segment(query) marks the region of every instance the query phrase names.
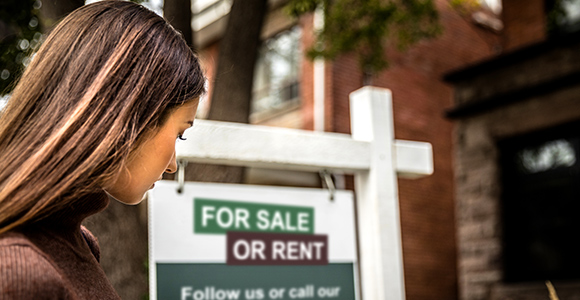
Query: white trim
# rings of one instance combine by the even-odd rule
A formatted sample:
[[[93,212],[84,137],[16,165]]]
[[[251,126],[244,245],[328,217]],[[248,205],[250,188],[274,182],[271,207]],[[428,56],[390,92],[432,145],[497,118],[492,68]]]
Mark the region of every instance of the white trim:
[[[313,61],[313,85],[314,103],[313,112],[314,118],[313,122],[315,131],[325,131],[325,63],[324,59],[318,58]],[[321,31],[324,27],[324,11],[320,8],[315,11],[313,20],[314,30],[315,33]]]
[[[196,120],[193,128],[187,131],[184,136],[188,141],[177,141],[177,159],[184,159],[191,162],[198,162],[277,169],[318,172],[323,169],[342,171],[351,173],[368,170],[371,164],[371,143],[367,141],[361,141],[353,140],[351,136],[346,134],[316,132],[303,130],[204,120]],[[429,143],[406,141],[394,141],[394,151],[396,155],[396,166],[399,176],[414,178],[429,175],[433,172],[432,164],[431,147]]]

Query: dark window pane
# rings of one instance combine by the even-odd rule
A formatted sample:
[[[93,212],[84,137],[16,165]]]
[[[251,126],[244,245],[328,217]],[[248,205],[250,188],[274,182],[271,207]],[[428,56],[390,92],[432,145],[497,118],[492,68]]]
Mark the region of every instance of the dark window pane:
[[[260,50],[255,72],[254,80],[252,106],[252,113],[262,112],[278,108],[288,101],[299,99],[300,71],[300,67],[302,55],[302,51],[300,46],[301,30],[298,26],[283,32],[264,42]]]
[[[580,169],[577,157],[580,151],[580,124],[569,125],[500,142],[499,146],[501,157],[504,248],[504,273],[506,281],[513,282],[560,279],[580,279],[580,244],[576,240],[576,234],[580,226]]]

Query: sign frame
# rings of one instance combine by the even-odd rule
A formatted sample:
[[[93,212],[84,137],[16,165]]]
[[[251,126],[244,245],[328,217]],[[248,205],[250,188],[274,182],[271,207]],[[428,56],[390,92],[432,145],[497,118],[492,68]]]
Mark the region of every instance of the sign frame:
[[[352,264],[353,291],[356,299],[359,299],[358,257],[356,243],[356,235],[354,205],[354,194],[350,191],[337,191],[334,202],[328,201],[328,190],[309,188],[295,188],[233,184],[186,182],[182,194],[177,193],[178,183],[174,181],[160,181],[148,195],[149,225],[149,257],[150,295],[151,299],[158,299],[157,278],[157,264],[219,264],[226,265],[227,236],[245,232],[198,232],[192,225],[197,223],[197,200],[207,203],[208,198],[216,199],[215,205],[223,207],[225,202],[242,204],[261,205],[265,207],[292,207],[312,208],[313,216],[313,231],[305,234],[277,234],[284,236],[305,236],[314,238],[324,233],[328,239],[327,247],[328,253],[326,264]],[[257,267],[261,264],[247,264]],[[175,240],[180,240],[177,248]],[[260,235],[251,230],[249,233]],[[285,264],[273,264],[280,267]],[[297,265],[309,266],[302,263]]]

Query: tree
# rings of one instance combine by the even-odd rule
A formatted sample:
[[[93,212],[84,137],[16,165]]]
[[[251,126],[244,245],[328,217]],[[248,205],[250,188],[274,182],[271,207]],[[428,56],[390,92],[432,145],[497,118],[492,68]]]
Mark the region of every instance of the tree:
[[[48,32],[66,15],[85,4],[85,0],[19,0],[15,1],[0,1],[0,96],[10,93],[21,73],[28,64],[31,54],[38,49],[43,39],[43,34]],[[133,2],[141,3],[144,0],[133,0]]]
[[[214,120],[245,123],[249,123],[250,104],[252,96],[253,76],[260,43],[260,34],[264,18],[267,11],[267,0],[234,0],[231,10],[225,33],[220,43],[218,63],[208,119]]]
[[[33,0],[24,0],[20,1],[4,1],[0,2],[0,96],[10,92],[16,79],[28,63],[28,57],[31,51],[35,51],[40,44],[42,35],[40,25],[40,12],[41,2]]]
[[[297,17],[306,13],[314,11],[318,7],[322,7],[324,11],[324,29],[317,34],[317,44],[308,50],[307,54],[311,58],[320,57],[331,60],[342,54],[352,52],[357,54],[361,69],[365,72],[367,80],[374,74],[388,67],[388,61],[385,55],[385,45],[392,45],[403,49],[425,38],[435,37],[442,31],[438,21],[438,14],[432,0],[291,0],[286,9],[292,15]]]
[[[165,19],[176,29],[181,32],[188,45],[193,49],[194,48],[193,39],[193,32],[191,26],[192,17],[191,6],[191,0],[165,0],[163,7],[163,14]]]
[[[250,106],[252,97],[253,77],[260,41],[260,35],[264,18],[268,10],[267,0],[234,0],[224,35],[219,43],[219,54],[208,119],[213,120],[244,123],[249,123]],[[186,180],[193,181],[202,181],[238,183],[243,182],[244,168],[218,165],[200,164],[189,164],[186,170]]]
[[[42,16],[41,21],[44,32],[49,32],[58,22],[60,20],[71,12],[85,4],[85,0],[42,0],[41,11]]]

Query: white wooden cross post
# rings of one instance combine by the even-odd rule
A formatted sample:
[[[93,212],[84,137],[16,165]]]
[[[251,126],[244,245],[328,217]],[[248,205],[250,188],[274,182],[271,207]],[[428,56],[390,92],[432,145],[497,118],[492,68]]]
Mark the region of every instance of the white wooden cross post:
[[[432,149],[430,143],[395,140],[390,90],[371,87],[365,87],[352,93],[350,97],[352,135],[279,128],[243,124],[208,121],[197,121],[193,129],[186,133],[188,140],[177,145],[177,158],[191,162],[209,163],[289,170],[316,171],[327,170],[354,174],[357,202],[362,295],[364,300],[405,300],[401,237],[398,196],[397,177],[416,178],[433,174]]]

